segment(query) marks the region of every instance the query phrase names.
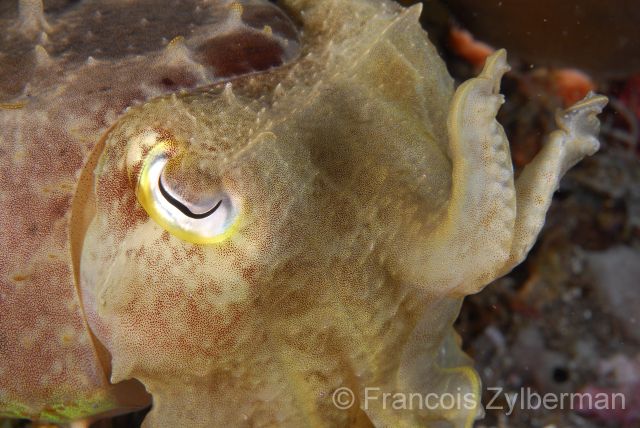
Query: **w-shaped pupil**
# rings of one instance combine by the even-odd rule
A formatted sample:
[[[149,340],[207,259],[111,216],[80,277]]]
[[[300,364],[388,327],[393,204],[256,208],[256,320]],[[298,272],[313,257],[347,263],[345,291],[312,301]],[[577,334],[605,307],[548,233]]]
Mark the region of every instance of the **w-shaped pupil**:
[[[194,213],[185,205],[170,194],[165,188],[162,182],[161,176],[158,181],[159,188],[161,193],[165,199],[185,215],[191,218],[196,219],[202,219],[207,217],[214,213],[218,209],[222,203],[222,200],[219,200],[216,205],[209,210],[203,213]]]

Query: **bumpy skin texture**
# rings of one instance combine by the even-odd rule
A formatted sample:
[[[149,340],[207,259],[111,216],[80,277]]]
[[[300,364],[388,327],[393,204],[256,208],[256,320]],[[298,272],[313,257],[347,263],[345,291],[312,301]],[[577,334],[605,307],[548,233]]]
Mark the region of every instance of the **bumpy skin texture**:
[[[25,246],[27,228],[10,236],[19,256],[3,261],[2,331],[23,355],[8,361],[34,381],[47,373],[30,371],[22,360],[33,348],[22,347],[19,337],[29,318],[6,303],[7,297],[31,309],[59,305],[39,315],[54,332],[61,328],[54,315],[64,307],[79,321],[77,330],[90,340],[84,322],[91,326],[97,349],[104,344],[109,354],[93,351],[91,340],[77,348],[93,354],[95,359],[68,357],[100,372],[99,355],[110,361],[111,382],[138,379],[153,396],[153,408],[144,423],[148,426],[470,426],[479,409],[469,404],[456,409],[396,410],[378,400],[364,402],[364,388],[374,387],[386,392],[479,394],[479,379],[460,350],[452,325],[464,295],[477,291],[523,259],[542,226],[552,194],[566,169],[598,148],[596,115],[607,99],[592,95],[558,116],[560,128],[519,178],[514,181],[507,140],[494,116],[502,101],[498,81],[507,69],[504,50],[489,58],[482,74],[453,90],[453,81],[418,23],[419,7],[406,9],[385,0],[284,0],[283,6],[301,27],[300,54],[294,57],[297,38],[281,45],[282,67],[225,79],[206,88],[160,97],[130,109],[106,132],[92,121],[75,170],[66,173],[76,198],[59,210],[58,234]],[[165,230],[143,209],[137,192],[145,165],[162,149],[170,160],[164,177],[184,200],[199,200],[211,188],[228,194],[238,212],[237,222],[222,242],[207,245],[190,243]],[[2,139],[31,147],[34,158],[17,166],[3,154],[3,180],[16,179],[38,186],[63,172],[46,170],[36,182],[24,166],[42,163],[41,141],[3,130]],[[187,58],[200,48],[204,75],[194,86],[217,80],[212,70],[248,71],[216,64],[218,44],[201,40],[181,47]],[[64,255],[65,281],[47,282],[35,255],[54,246]],[[47,391],[34,394],[3,380],[1,396],[30,407],[47,401]],[[23,266],[33,266],[40,279],[17,288],[5,278]],[[342,386],[355,392],[355,405],[343,411],[332,404],[331,393]],[[13,202],[2,201],[4,210],[17,210],[26,196],[41,213],[49,206],[32,191]],[[27,126],[13,115],[22,110],[1,110],[3,125]],[[31,107],[51,115],[50,99]],[[2,213],[3,228],[17,219]],[[104,381],[90,385],[93,391],[107,388]],[[57,355],[63,347],[47,337]],[[127,85],[139,84],[127,70]]]
[[[87,181],[96,162],[90,155],[102,136],[127,107],[160,95],[213,83],[243,70],[237,65],[265,67],[286,61],[298,42],[292,37],[286,49],[273,48],[296,27],[275,7],[254,1],[244,2],[244,21],[230,2],[93,1],[81,2],[51,1],[43,5],[37,0],[0,4],[0,191],[0,247],[4,250],[0,262],[0,416],[62,421],[99,413],[141,407],[150,401],[140,384],[113,386],[108,382],[110,358],[88,330],[77,288],[77,264],[88,211],[84,209],[92,190]],[[258,58],[261,62],[247,65],[239,53],[227,50],[224,56],[210,51],[220,39],[242,45],[242,37],[247,35],[265,51],[276,50],[276,56]],[[272,25],[272,37],[261,37],[264,23]],[[224,64],[237,64],[234,70]]]

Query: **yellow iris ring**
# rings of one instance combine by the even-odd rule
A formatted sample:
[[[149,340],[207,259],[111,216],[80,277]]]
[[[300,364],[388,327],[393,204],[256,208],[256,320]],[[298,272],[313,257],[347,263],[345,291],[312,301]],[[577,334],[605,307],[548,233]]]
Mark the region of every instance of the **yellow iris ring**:
[[[213,236],[204,236],[184,229],[178,224],[162,215],[157,205],[158,203],[154,197],[151,186],[152,179],[150,175],[151,165],[160,158],[168,157],[168,153],[175,150],[175,143],[168,141],[161,141],[152,148],[145,159],[138,177],[136,188],[136,197],[149,216],[153,220],[164,229],[171,234],[182,240],[196,244],[201,244],[203,245],[220,243],[230,238],[238,229],[240,214],[236,215],[232,223],[228,226],[224,232]]]

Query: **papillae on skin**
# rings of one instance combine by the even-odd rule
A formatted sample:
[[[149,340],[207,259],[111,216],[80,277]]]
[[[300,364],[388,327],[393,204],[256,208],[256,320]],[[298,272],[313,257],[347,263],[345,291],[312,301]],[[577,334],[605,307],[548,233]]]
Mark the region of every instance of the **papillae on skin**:
[[[223,51],[207,41],[247,29],[250,10],[278,16],[266,2],[164,2],[88,1],[43,13],[40,1],[25,0],[15,12],[1,10],[0,71],[0,261],[0,415],[59,423],[132,411],[154,401],[144,424],[149,427],[278,426],[393,426],[468,427],[481,412],[479,380],[452,327],[464,296],[478,291],[523,260],[539,233],[554,190],[566,170],[598,149],[596,117],[607,99],[593,94],[557,116],[558,125],[539,154],[514,181],[508,142],[494,115],[503,102],[498,83],[508,69],[504,50],[489,57],[481,74],[455,89],[453,80],[419,24],[420,6],[405,9],[388,0],[283,0],[280,5],[300,31],[290,35],[281,18],[258,32],[281,47],[281,63],[264,71],[228,70],[215,63]],[[238,205],[238,225],[224,242],[205,245],[183,241],[154,222],[136,199],[137,174],[154,145],[169,142],[175,153],[169,177],[197,195],[211,182],[224,187]],[[478,405],[455,408],[396,410],[378,399],[365,402],[365,388],[379,388],[380,393],[471,394]],[[332,402],[333,391],[344,386],[354,391],[354,406],[341,410]]]

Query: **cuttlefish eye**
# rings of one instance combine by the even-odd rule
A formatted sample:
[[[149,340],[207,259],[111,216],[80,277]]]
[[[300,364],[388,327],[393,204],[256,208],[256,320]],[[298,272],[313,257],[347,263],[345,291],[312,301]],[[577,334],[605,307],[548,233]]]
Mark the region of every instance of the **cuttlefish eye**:
[[[222,242],[231,235],[237,222],[238,212],[236,204],[230,194],[222,189],[213,189],[209,195],[196,201],[187,199],[179,194],[172,186],[171,182],[166,177],[166,169],[170,159],[169,152],[160,144],[152,150],[145,159],[138,178],[136,193],[138,200],[150,217],[163,228],[173,235],[186,241],[198,244],[209,244]]]

